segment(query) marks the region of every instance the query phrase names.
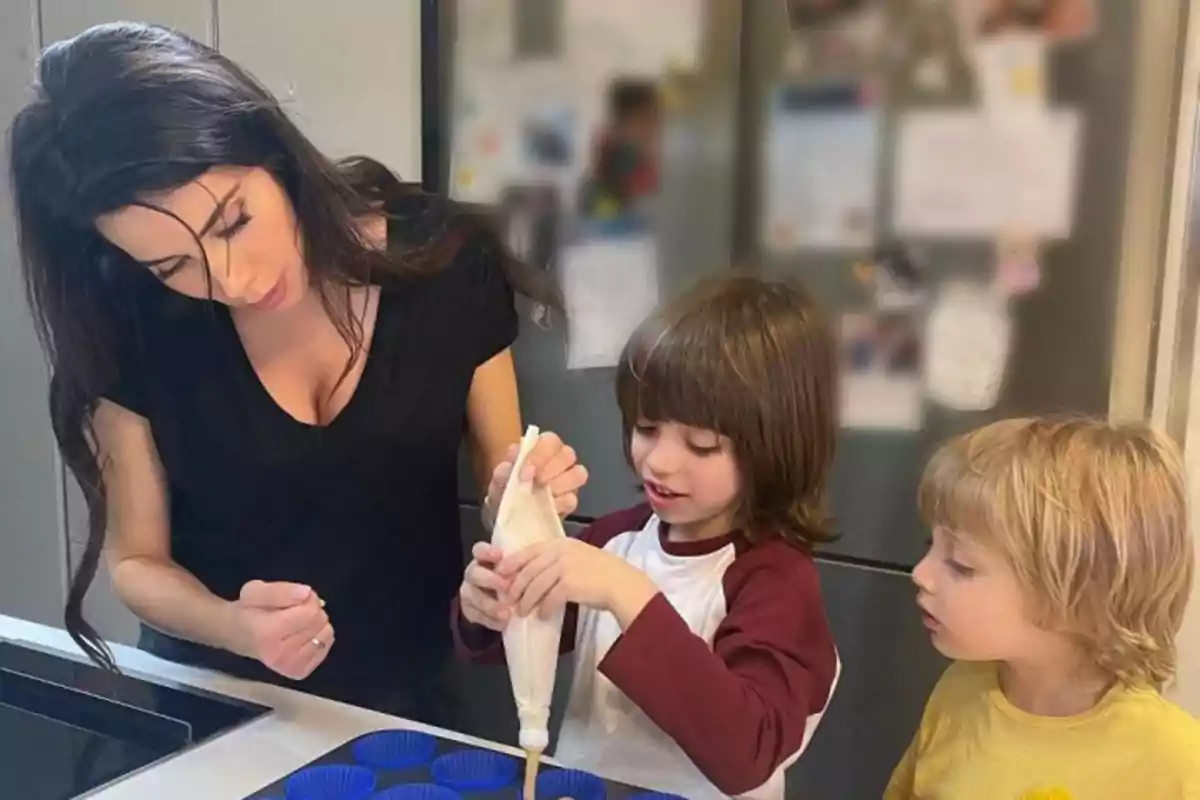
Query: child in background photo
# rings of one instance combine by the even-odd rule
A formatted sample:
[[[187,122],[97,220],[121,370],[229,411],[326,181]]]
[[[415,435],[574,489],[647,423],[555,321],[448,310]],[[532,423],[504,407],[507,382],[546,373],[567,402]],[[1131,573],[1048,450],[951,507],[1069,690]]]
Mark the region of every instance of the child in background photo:
[[[580,213],[583,218],[598,223],[612,222],[637,215],[639,201],[657,194],[659,182],[659,158],[663,123],[661,95],[657,86],[649,80],[622,79],[614,82],[609,93],[608,117],[594,147],[586,176],[581,187]]]
[[[783,799],[783,772],[805,749],[831,698],[841,668],[824,609],[812,547],[829,539],[824,497],[837,434],[837,350],[833,335],[807,293],[788,284],[736,276],[702,284],[645,321],[629,341],[618,368],[616,388],[629,460],[645,490],[647,503],[600,518],[579,536],[504,554],[488,543],[477,545],[460,592],[455,636],[473,658],[503,657],[499,634],[512,614],[549,613],[569,603],[563,645],[575,651],[575,675],[555,757],[566,765],[696,800],[734,795]]]
[[[1194,556],[1187,515],[1187,490],[1181,454],[1168,438],[1140,425],[1115,425],[1099,421],[1018,419],[994,423],[950,442],[934,455],[922,479],[918,504],[934,534],[929,552],[913,571],[919,605],[937,650],[958,662],[949,667],[930,697],[917,733],[889,783],[885,799],[944,798],[990,800],[1200,800],[1200,722],[1162,698],[1159,690],[1175,675],[1177,635],[1192,584]]]

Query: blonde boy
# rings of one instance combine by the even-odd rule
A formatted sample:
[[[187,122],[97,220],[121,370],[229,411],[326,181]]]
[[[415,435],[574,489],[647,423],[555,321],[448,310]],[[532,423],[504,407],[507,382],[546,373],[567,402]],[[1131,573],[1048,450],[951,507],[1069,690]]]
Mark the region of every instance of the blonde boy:
[[[955,660],[931,695],[917,733],[886,789],[886,799],[1032,800],[1200,800],[1200,723],[1162,698],[1158,690],[1175,675],[1175,640],[1191,588],[1194,558],[1187,518],[1186,485],[1180,453],[1169,439],[1145,427],[1088,420],[1013,419],[994,423],[950,442],[934,455],[921,482],[918,505],[934,533],[930,550],[913,572],[921,613],[937,650]]]

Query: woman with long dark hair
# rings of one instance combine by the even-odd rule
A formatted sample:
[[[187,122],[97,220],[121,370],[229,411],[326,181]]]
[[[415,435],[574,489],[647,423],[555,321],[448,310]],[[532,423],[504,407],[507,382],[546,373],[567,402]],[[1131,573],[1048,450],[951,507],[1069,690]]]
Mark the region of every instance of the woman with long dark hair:
[[[40,61],[35,99],[16,116],[11,129],[11,167],[24,273],[31,307],[51,363],[50,415],[62,455],[83,489],[89,511],[88,539],[69,591],[65,615],[67,630],[95,661],[111,666],[111,656],[80,608],[103,556],[120,599],[143,620],[141,646],[166,658],[261,680],[293,679],[310,692],[434,722],[446,722],[445,688],[437,680],[451,648],[447,614],[462,568],[456,455],[465,436],[489,512],[499,499],[521,429],[510,345],[518,332],[513,289],[553,304],[555,297],[504,251],[491,228],[452,203],[402,183],[380,164],[363,158],[333,164],[312,146],[263,87],[216,51],[165,28],[124,23],[97,27],[46,49]],[[587,474],[557,437],[544,434],[531,465],[532,479],[551,485],[563,514],[571,510]]]

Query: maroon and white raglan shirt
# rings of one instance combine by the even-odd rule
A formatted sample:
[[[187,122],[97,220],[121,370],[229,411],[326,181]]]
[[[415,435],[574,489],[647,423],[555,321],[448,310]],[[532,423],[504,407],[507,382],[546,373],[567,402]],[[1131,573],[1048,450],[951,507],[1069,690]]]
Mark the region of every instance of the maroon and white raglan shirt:
[[[675,793],[694,800],[734,796],[769,799],[784,798],[784,771],[806,748],[836,686],[840,664],[823,606],[817,569],[811,556],[778,537],[752,544],[739,533],[697,542],[670,542],[665,525],[645,505],[600,518],[579,537],[628,561],[649,576],[661,590],[623,634],[609,612],[570,606],[563,633],[564,648],[576,652],[574,679],[554,757],[564,764],[634,785]],[[482,660],[503,657],[499,634],[467,622],[454,606],[453,619],[457,644],[469,657]]]

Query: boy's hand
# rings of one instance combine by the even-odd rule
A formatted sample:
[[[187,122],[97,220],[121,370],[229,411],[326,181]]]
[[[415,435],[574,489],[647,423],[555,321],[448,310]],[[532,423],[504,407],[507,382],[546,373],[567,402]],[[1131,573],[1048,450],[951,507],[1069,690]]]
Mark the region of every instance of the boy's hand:
[[[542,432],[525,462],[521,479],[528,481],[539,487],[545,486],[550,488],[559,516],[565,517],[574,511],[578,504],[578,492],[588,481],[588,473],[585,467],[578,463],[575,451],[563,443],[560,437],[551,432]],[[482,508],[486,527],[490,528],[495,518],[519,451],[519,444],[514,444],[509,447],[504,459],[494,470]]]
[[[625,561],[604,550],[573,538],[564,538],[531,546],[504,558],[496,568],[497,575],[510,582],[504,597],[518,615],[525,616],[536,609],[543,617],[550,617],[571,602],[590,607],[608,610],[616,616],[622,628],[626,628],[657,593],[658,589],[646,575]]]
[[[465,570],[464,579],[459,591],[460,607],[463,615],[468,621],[496,631],[503,631],[511,615],[511,609],[499,596],[508,589],[509,581],[499,576],[493,569],[503,556],[502,550],[484,541],[475,544],[472,550],[473,559]]]

